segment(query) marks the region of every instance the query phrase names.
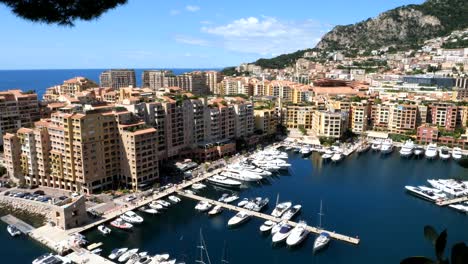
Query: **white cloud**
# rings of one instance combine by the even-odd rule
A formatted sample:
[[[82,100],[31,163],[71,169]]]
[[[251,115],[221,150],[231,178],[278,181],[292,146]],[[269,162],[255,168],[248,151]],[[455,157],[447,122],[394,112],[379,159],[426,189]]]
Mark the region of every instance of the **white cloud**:
[[[183,35],[176,35],[175,38],[176,42],[181,43],[193,45],[202,46],[210,46],[210,42],[204,39],[194,37]]]
[[[172,16],[180,14],[180,10],[176,10],[174,9],[170,11],[170,15],[172,15]]]
[[[200,21],[200,24],[209,25],[214,24],[212,22],[208,20],[203,20],[205,21]]]
[[[196,12],[200,10],[200,7],[195,5],[187,5],[186,8],[186,10],[192,12]]]
[[[238,19],[226,25],[216,26],[204,26],[201,30],[220,39],[226,49],[240,52],[261,54],[262,55],[268,55],[281,54],[294,51],[301,49],[314,47],[318,39],[324,34],[320,32],[329,27],[312,20],[298,21],[283,21],[273,17],[262,17],[260,18],[252,17]]]

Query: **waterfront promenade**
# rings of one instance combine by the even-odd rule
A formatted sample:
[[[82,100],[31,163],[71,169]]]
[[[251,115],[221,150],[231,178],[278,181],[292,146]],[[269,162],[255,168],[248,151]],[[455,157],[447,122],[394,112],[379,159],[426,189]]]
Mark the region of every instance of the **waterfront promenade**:
[[[199,196],[179,191],[178,190],[178,195],[200,201],[205,201],[209,202],[214,205],[218,205],[224,208],[232,211],[245,212],[253,216],[267,220],[275,222],[282,222],[281,218],[274,217],[270,215],[259,212],[252,211],[247,209],[228,204]],[[356,237],[351,237],[326,230],[311,226],[307,226],[308,231],[316,234],[320,234],[322,232],[328,232],[331,238],[341,241],[356,245],[360,244],[360,239]],[[292,226],[296,226],[298,223],[291,221],[286,222]]]

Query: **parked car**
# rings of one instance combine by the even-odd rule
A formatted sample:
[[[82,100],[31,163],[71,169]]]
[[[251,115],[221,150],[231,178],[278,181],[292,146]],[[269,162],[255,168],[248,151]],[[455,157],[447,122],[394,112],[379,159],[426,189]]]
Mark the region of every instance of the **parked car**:
[[[6,191],[4,194],[4,196],[9,196],[10,195],[10,191]]]
[[[127,196],[125,199],[125,201],[129,202],[135,200],[136,198],[136,196],[134,195],[129,195],[131,196]]]
[[[37,190],[33,192],[33,194],[44,195],[45,195],[45,192],[41,190]]]
[[[71,195],[71,197],[78,197],[80,194],[76,192],[73,192]]]
[[[62,201],[68,199],[68,197],[66,196],[61,196],[57,198]]]

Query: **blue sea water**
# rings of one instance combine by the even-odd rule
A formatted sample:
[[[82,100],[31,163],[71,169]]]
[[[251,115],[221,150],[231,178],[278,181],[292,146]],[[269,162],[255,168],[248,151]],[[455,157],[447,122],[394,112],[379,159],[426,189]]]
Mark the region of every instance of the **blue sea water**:
[[[107,69],[65,69],[63,70],[0,70],[0,91],[17,88],[24,90],[35,90],[38,94],[39,98],[42,99],[42,96],[46,89],[52,86],[62,84],[64,80],[79,76],[85,77],[99,83],[99,74]],[[177,75],[197,70],[209,70],[207,69],[183,69],[179,68],[177,69],[170,69]],[[135,69],[137,84],[139,87],[141,84],[141,80],[142,72],[147,69]],[[220,69],[211,69],[215,71]]]
[[[130,232],[115,230],[107,238],[94,230],[85,234],[91,242],[102,242],[105,256],[115,247],[137,247],[152,254],[168,252],[173,256],[192,264],[198,257],[199,230],[202,229],[212,263],[220,263],[224,242],[226,240],[229,263],[249,264],[268,263],[318,263],[322,264],[375,263],[389,264],[398,263],[405,257],[415,255],[424,255],[434,258],[434,251],[431,244],[423,238],[423,227],[429,223],[439,230],[448,229],[448,246],[460,241],[468,242],[468,216],[457,212],[449,208],[442,208],[406,193],[404,189],[404,185],[423,185],[430,178],[460,178],[468,181],[468,170],[451,161],[416,159],[401,159],[397,152],[385,157],[377,153],[370,152],[360,156],[354,154],[338,164],[322,162],[320,155],[314,154],[307,159],[295,154],[290,154],[289,161],[292,165],[291,171],[272,178],[266,183],[260,185],[254,184],[240,192],[241,198],[261,196],[270,198],[270,207],[265,211],[270,213],[278,193],[281,201],[289,200],[303,205],[302,211],[297,220],[306,220],[309,225],[317,225],[320,200],[323,201],[324,212],[323,225],[326,229],[351,236],[359,236],[362,244],[355,246],[334,240],[326,250],[314,255],[312,249],[314,237],[310,236],[300,247],[292,249],[282,245],[274,246],[271,242],[271,237],[260,234],[258,229],[262,221],[256,218],[236,228],[226,228],[227,221],[235,212],[224,211],[220,216],[212,217],[198,213],[194,209],[196,202],[186,199],[178,205],[157,216],[144,216],[145,222]],[[23,238],[19,240],[9,238],[0,225],[0,254],[4,259],[21,263],[30,263],[31,259],[44,251],[36,243]],[[217,199],[225,190],[209,187],[200,195]]]

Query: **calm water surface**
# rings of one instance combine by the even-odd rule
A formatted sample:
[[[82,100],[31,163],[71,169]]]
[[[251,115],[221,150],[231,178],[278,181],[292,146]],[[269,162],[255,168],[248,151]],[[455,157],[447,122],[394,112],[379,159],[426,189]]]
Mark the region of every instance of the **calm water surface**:
[[[220,263],[225,240],[227,245],[228,259],[231,263],[398,263],[402,258],[412,255],[421,255],[434,256],[431,246],[423,237],[423,226],[429,223],[439,230],[447,227],[449,234],[449,246],[457,241],[468,241],[468,217],[448,208],[441,208],[405,193],[404,186],[425,184],[427,179],[462,177],[468,181],[468,170],[464,169],[453,162],[401,159],[396,151],[392,156],[383,157],[375,153],[370,152],[361,156],[353,155],[338,164],[322,163],[319,154],[313,154],[310,158],[304,159],[298,155],[290,154],[289,162],[293,165],[290,173],[272,178],[268,183],[260,185],[255,184],[241,191],[241,197],[261,196],[270,198],[270,204],[274,203],[279,192],[281,201],[290,200],[294,203],[302,204],[302,212],[296,220],[305,220],[311,225],[317,225],[320,200],[323,200],[324,210],[323,226],[329,230],[361,238],[361,245],[355,246],[333,240],[326,250],[316,255],[312,254],[312,248],[314,237],[310,236],[299,248],[291,249],[283,245],[272,246],[271,237],[260,234],[258,228],[263,221],[254,218],[245,224],[233,229],[226,228],[226,223],[234,213],[226,211],[219,216],[211,217],[194,211],[195,201],[184,199],[182,203],[157,216],[145,216],[145,223],[128,232],[113,229],[113,233],[106,238],[94,230],[85,235],[93,242],[104,242],[104,250],[105,256],[114,247],[136,247],[153,254],[167,252],[181,260],[192,263],[198,258],[199,229],[202,228],[212,263]],[[30,263],[31,259],[42,252],[41,247],[26,239],[10,239],[5,232],[0,232],[1,254],[8,259],[15,260],[19,263]],[[217,199],[225,190],[215,189],[210,186],[200,194]],[[272,204],[266,211],[271,212]]]

